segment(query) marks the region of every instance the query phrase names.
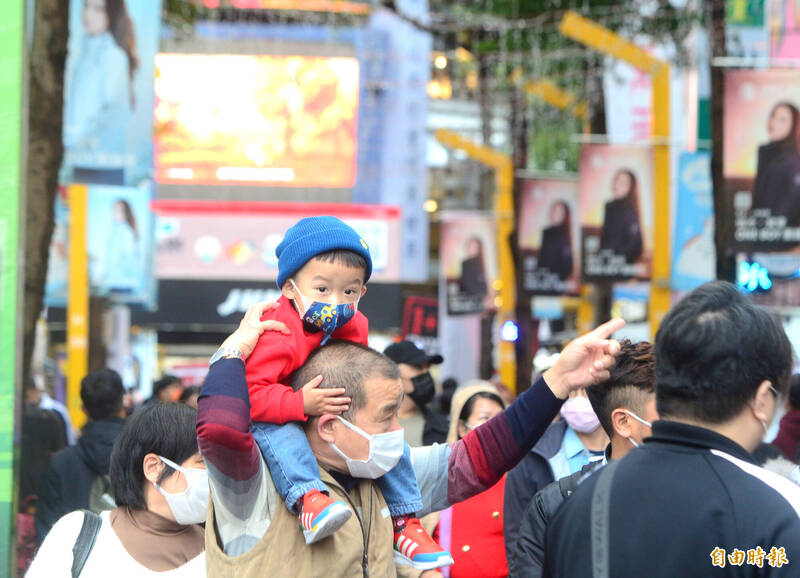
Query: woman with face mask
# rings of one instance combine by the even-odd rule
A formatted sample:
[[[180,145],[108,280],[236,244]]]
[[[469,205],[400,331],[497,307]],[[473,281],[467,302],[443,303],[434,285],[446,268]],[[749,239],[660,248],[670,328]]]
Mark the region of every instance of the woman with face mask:
[[[769,142],[759,147],[756,174],[753,192],[752,210],[768,209],[771,216],[784,216],[787,220],[786,227],[800,227],[800,154],[797,150],[800,146],[800,112],[796,106],[787,102],[780,102],[774,106],[770,114],[767,127]]]
[[[205,575],[204,530],[199,524],[205,521],[209,493],[206,469],[198,450],[195,428],[197,413],[195,409],[183,404],[165,403],[144,408],[129,419],[116,442],[110,458],[111,488],[117,507],[101,514],[94,540],[85,545],[78,536],[87,530],[94,515],[78,511],[70,513],[57,522],[44,541],[26,576],[33,578],[67,574],[85,554],[82,569],[76,574],[84,578],[105,577],[112,573],[122,576],[163,576],[167,578]]]
[[[504,548],[503,523],[503,505],[505,482],[505,476],[491,488],[475,496],[422,520],[424,526],[436,527],[434,537],[442,547],[450,551],[455,562],[451,567],[439,569],[442,575],[454,578],[489,578],[509,575]],[[451,401],[450,427],[446,443],[455,443],[502,411],[506,406],[496,389],[490,382],[474,380],[455,392]],[[409,576],[408,572],[398,566],[398,575]],[[428,578],[424,573],[420,578]]]

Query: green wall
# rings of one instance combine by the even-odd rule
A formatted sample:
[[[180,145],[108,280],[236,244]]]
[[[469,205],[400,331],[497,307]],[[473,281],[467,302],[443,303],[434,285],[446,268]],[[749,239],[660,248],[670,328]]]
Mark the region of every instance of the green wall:
[[[14,519],[14,487],[15,420],[15,386],[19,352],[17,347],[18,323],[20,316],[19,283],[20,261],[19,225],[20,215],[23,71],[23,37],[25,0],[0,0],[0,353],[0,458],[0,575],[16,575],[11,572]]]

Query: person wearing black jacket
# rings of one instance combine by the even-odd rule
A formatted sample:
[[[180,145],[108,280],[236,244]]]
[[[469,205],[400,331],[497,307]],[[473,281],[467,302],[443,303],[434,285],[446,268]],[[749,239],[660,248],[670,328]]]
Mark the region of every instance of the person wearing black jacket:
[[[522,519],[514,554],[509,561],[510,575],[514,577],[539,578],[543,573],[545,532],[549,521],[561,505],[575,490],[580,482],[608,460],[622,458],[651,435],[651,423],[658,418],[655,408],[655,369],[652,344],[648,342],[632,343],[627,340],[622,341],[616,364],[610,371],[611,376],[607,381],[587,389],[587,395],[602,426],[611,440],[606,450],[605,460],[588,463],[579,471],[550,484],[538,492],[528,505]]]
[[[586,479],[556,513],[546,531],[544,576],[593,577],[594,564],[602,564],[606,554],[608,575],[660,577],[757,576],[789,576],[800,559],[800,487],[778,475],[760,468],[750,453],[757,448],[775,414],[779,395],[786,391],[792,368],[792,348],[779,320],[754,305],[730,283],[717,281],[699,287],[677,304],[664,319],[655,340],[657,410],[661,418],[653,424],[653,434],[637,451]],[[593,506],[605,510],[603,514],[592,514]]]
[[[80,392],[83,408],[89,418],[76,445],[65,448],[54,455],[44,474],[35,516],[37,541],[40,545],[52,526],[64,515],[75,510],[90,508],[90,492],[95,481],[108,475],[110,455],[114,442],[123,428],[126,411],[124,404],[125,391],[120,377],[114,370],[101,369],[90,373],[82,379]],[[109,501],[107,509],[113,509],[114,503]]]
[[[568,205],[562,201],[557,201],[550,207],[550,226],[543,230],[538,264],[538,268],[556,274],[561,281],[568,279],[573,273],[573,260],[571,228],[571,213]]]
[[[632,171],[624,169],[616,173],[612,182],[612,188],[613,200],[606,203],[601,235],[600,249],[616,255],[624,256],[626,263],[634,263],[639,260],[643,252],[643,244],[640,220],[639,193],[637,179]]]
[[[770,142],[759,147],[756,174],[753,192],[752,210],[769,209],[771,216],[783,216],[787,218],[787,227],[800,227],[800,154],[798,150],[800,143],[800,112],[796,106],[787,102],[780,102],[773,107],[768,122],[768,131]]]
[[[429,355],[409,340],[389,345],[383,353],[398,365],[404,386],[405,396],[398,413],[398,417],[405,431],[406,441],[411,448],[436,443],[445,443],[449,429],[449,420],[430,405],[435,395],[435,384],[429,370],[430,365],[443,363],[443,358],[440,354]]]

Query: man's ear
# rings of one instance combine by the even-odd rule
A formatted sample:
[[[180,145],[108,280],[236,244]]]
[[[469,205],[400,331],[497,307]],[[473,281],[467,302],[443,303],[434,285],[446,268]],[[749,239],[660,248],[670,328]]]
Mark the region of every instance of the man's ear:
[[[360,298],[363,298],[367,291],[367,287],[365,284],[362,288]]]
[[[625,411],[623,408],[617,408],[612,411],[611,416],[611,420],[614,431],[621,437],[628,438],[632,435],[631,424],[631,418]]]
[[[756,417],[761,420],[767,422],[771,421],[770,412],[770,408],[773,407],[777,408],[777,401],[771,390],[772,384],[769,380],[763,380],[759,386],[754,397],[753,410]]]
[[[334,441],[334,429],[338,423],[338,420],[335,415],[325,414],[318,418],[316,426],[318,435],[320,439],[327,443],[330,443]]]
[[[143,462],[143,471],[145,479],[152,483],[156,483],[158,480],[164,467],[163,463],[155,453],[149,453],[145,455]]]

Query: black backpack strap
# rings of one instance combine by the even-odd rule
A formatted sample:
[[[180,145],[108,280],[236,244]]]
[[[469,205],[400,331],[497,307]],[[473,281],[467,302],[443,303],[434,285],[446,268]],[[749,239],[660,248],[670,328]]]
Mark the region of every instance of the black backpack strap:
[[[78,578],[80,575],[91,551],[94,545],[101,526],[102,521],[99,515],[87,510],[83,510],[84,514],[83,524],[82,525],[73,547],[73,562],[71,570],[72,578]]]
[[[619,460],[612,460],[597,475],[598,479],[593,490],[591,505],[591,523],[592,562],[593,578],[609,578],[610,574],[609,562],[610,558],[610,542],[609,538],[610,524],[610,502],[612,483],[615,471],[619,464]]]

